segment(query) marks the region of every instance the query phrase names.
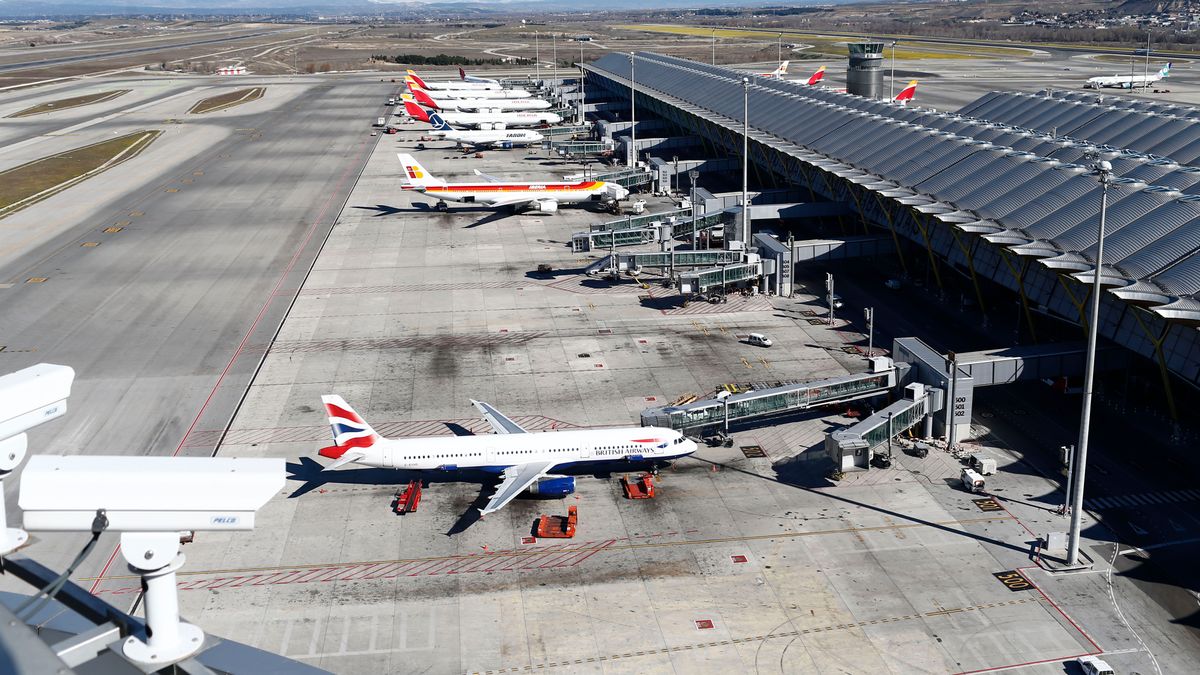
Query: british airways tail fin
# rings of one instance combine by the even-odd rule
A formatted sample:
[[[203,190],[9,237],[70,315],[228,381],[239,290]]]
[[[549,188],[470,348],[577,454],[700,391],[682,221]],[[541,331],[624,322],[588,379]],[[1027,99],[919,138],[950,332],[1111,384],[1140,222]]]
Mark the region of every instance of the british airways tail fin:
[[[323,395],[322,401],[326,409],[334,440],[334,445],[320,450],[318,454],[336,461],[322,470],[331,470],[352,462],[362,460],[372,453],[371,448],[383,439],[345,401],[342,397],[335,395]]]

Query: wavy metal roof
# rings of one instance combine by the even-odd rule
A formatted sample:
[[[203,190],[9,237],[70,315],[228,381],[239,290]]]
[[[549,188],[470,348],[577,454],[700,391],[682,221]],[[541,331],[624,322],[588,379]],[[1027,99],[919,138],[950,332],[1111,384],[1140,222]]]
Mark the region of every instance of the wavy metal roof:
[[[1071,274],[1086,284],[1094,267],[1100,196],[1098,181],[1083,164],[1100,158],[1112,161],[1115,177],[1110,191],[1103,282],[1117,297],[1144,305],[1165,318],[1200,321],[1200,168],[1189,166],[1200,159],[1200,112],[1179,106],[1149,105],[1095,97],[991,92],[956,114],[926,110],[781,80],[750,77],[750,136],[815,166],[1027,257],[1056,272]],[[744,73],[663,55],[638,53],[635,73],[638,90],[670,96],[694,112],[718,114],[731,128],[742,125]],[[594,62],[590,68],[628,83],[631,63],[628,54],[609,54]]]
[[[1025,127],[1102,145],[1110,145],[1142,153],[1166,157],[1184,165],[1198,165],[1200,156],[1200,111],[1186,106],[1143,101],[1101,94],[1087,94],[1046,90],[1036,94],[1013,92],[991,92],[960,109],[959,114]]]

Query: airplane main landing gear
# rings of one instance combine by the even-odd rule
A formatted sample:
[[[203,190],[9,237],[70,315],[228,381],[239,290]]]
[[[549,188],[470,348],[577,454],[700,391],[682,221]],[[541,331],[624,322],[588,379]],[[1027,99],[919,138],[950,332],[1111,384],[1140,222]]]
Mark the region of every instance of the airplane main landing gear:
[[[449,209],[445,201],[439,201],[434,208],[437,211],[441,212],[445,212]]]

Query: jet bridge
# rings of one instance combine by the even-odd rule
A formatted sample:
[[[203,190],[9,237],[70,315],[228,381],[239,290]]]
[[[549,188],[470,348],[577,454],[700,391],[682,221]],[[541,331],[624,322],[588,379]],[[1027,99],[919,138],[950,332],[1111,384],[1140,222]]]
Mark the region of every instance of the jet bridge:
[[[709,266],[723,264],[729,265],[742,262],[743,252],[718,249],[712,250],[676,250],[661,252],[649,252],[607,255],[586,268],[585,273],[589,275],[600,274],[614,269],[618,272],[636,271],[645,268],[658,268],[669,269],[689,267]],[[619,237],[629,231],[617,231],[609,234]]]
[[[918,382],[905,387],[905,397],[863,419],[851,427],[827,433],[825,439],[825,450],[839,470],[867,469],[875,449],[887,443],[923,421],[927,422],[926,427],[931,427],[932,414],[942,409],[944,403],[942,390],[931,388]]]
[[[816,381],[804,382],[698,401],[682,405],[645,409],[641,415],[641,425],[666,427],[682,431],[700,431],[742,421],[803,411],[814,407],[864,398],[886,393],[896,386],[899,374],[897,365],[885,356],[870,359],[871,367],[869,372],[852,374]]]
[[[732,217],[729,213],[721,211],[699,215],[693,225],[689,208],[649,214],[631,215],[623,219],[592,225],[589,232],[575,233],[572,238],[572,251],[580,252],[643,244],[661,240],[664,235],[661,227],[670,226],[670,238],[690,238],[693,230],[699,232],[723,226]]]
[[[685,294],[690,293],[704,293],[715,288],[723,288],[727,286],[762,277],[763,263],[757,254],[746,254],[745,262],[701,270],[695,270],[680,274],[680,292]]]

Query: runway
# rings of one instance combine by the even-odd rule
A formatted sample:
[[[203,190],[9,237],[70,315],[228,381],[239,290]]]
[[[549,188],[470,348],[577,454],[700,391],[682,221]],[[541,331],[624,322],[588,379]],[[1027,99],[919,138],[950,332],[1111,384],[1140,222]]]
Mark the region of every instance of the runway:
[[[302,84],[273,80],[267,99],[172,125],[162,121],[205,95],[183,96],[166,104],[87,127],[87,137],[103,137],[129,128],[162,127],[167,133],[140,158],[0,222],[0,232],[17,232],[30,244],[18,252],[0,250],[0,365],[6,373],[43,361],[71,365],[77,373],[67,415],[60,422],[31,434],[30,450],[40,452],[133,455],[209,455],[280,323],[378,138],[369,135],[369,123],[390,91],[374,77],[310,80]],[[73,537],[61,537],[39,544],[38,558],[49,564],[63,564],[79,545]],[[115,538],[80,569],[98,573],[115,544]],[[209,444],[184,443],[192,430],[208,432]],[[16,480],[5,485],[10,506],[15,500]],[[54,139],[33,146],[38,154],[51,150]],[[78,146],[84,139],[66,138]]]

